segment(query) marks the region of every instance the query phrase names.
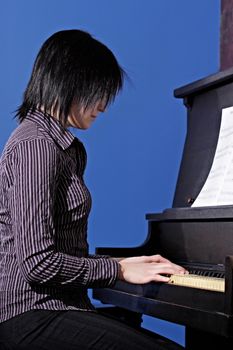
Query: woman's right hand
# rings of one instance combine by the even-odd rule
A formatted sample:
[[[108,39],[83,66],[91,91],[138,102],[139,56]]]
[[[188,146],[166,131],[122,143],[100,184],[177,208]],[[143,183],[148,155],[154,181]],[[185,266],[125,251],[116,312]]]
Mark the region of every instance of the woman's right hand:
[[[183,274],[188,273],[184,268],[180,266],[175,264],[159,255],[154,255],[150,256],[141,256],[137,257],[123,258],[119,260],[120,268],[120,273],[119,278],[127,282],[137,284],[143,284],[151,282],[168,282],[170,278],[165,275],[179,274]]]

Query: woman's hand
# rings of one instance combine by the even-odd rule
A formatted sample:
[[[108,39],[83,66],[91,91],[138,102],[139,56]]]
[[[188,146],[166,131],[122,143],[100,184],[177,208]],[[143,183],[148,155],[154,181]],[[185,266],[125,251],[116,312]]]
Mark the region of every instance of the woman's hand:
[[[182,274],[188,273],[184,268],[180,266],[175,264],[159,255],[153,255],[151,256],[143,256],[126,258],[122,258],[118,260],[120,267],[120,273],[119,278],[127,282],[137,284],[143,284],[151,282],[168,282],[170,278],[163,275]]]

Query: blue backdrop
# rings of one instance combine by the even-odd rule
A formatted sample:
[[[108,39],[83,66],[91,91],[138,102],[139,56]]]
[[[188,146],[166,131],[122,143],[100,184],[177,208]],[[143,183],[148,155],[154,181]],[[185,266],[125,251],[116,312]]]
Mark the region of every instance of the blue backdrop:
[[[80,28],[88,31],[111,48],[130,77],[131,82],[126,82],[125,88],[111,108],[98,119],[91,129],[87,131],[71,130],[85,143],[88,154],[88,164],[86,172],[86,181],[92,193],[93,199],[93,206],[89,224],[89,232],[90,252],[94,252],[95,246],[131,246],[141,244],[147,235],[147,224],[145,220],[145,213],[158,211],[171,206],[182,151],[186,128],[186,112],[182,102],[173,98],[173,89],[215,72],[219,69],[219,56],[220,0],[119,0],[115,1],[105,0],[42,0],[38,1],[24,0],[9,0],[1,3],[0,20],[0,39],[1,45],[0,68],[1,119],[0,136],[0,152],[16,123],[13,119],[13,112],[21,102],[22,95],[31,72],[33,61],[43,41],[54,32],[63,29]],[[144,316],[144,326],[159,332],[183,344],[184,328]]]

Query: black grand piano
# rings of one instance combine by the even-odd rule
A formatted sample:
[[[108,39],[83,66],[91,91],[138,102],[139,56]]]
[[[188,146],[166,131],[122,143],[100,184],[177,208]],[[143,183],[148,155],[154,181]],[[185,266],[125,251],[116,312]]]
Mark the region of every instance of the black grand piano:
[[[104,311],[110,313],[139,328],[142,314],[149,315],[186,326],[186,343],[185,348],[190,350],[203,348],[210,349],[233,349],[233,206],[191,207],[203,186],[209,173],[214,157],[219,135],[222,109],[233,105],[233,69],[231,68],[174,90],[174,97],[182,98],[187,109],[187,133],[172,208],[167,209],[160,213],[152,213],[145,215],[148,222],[148,234],[143,244],[139,246],[130,248],[97,248],[96,253],[101,254],[107,254],[114,257],[123,257],[144,255],[159,254],[187,268],[191,274],[221,282],[224,287],[220,290],[213,290],[206,285],[192,287],[186,285],[151,283],[142,285],[130,284],[119,280],[113,288],[99,288],[93,290],[93,297],[105,304],[114,305]]]

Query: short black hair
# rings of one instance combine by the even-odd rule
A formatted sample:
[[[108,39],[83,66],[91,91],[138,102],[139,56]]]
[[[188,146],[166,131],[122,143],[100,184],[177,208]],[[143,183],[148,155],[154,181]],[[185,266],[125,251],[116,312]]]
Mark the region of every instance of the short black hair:
[[[58,114],[60,122],[65,126],[72,103],[77,103],[81,107],[87,108],[104,99],[107,106],[113,101],[118,92],[122,89],[125,72],[120,66],[110,49],[94,38],[88,33],[81,30],[73,29],[60,31],[55,33],[44,42],[36,58],[30,79],[24,94],[22,103],[17,110],[15,115],[21,123],[26,116],[28,112],[43,108],[45,112],[50,113],[53,108]]]

